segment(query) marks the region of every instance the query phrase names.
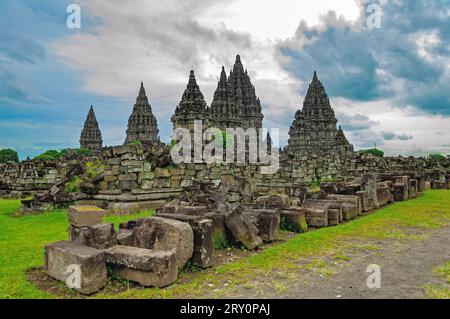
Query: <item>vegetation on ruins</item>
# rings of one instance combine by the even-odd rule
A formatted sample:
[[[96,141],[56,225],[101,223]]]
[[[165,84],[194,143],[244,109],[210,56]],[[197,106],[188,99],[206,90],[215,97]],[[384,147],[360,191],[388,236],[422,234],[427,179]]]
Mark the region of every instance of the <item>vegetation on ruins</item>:
[[[374,148],[373,149],[361,150],[358,152],[363,155],[367,155],[369,154],[378,157],[384,157],[384,151]]]
[[[19,161],[18,153],[14,150],[10,149],[1,149],[0,152],[0,163],[14,162],[18,163]]]
[[[427,157],[430,159],[440,161],[445,161],[447,159],[444,155],[437,153],[433,154],[431,154]]]
[[[332,228],[324,228],[298,235],[283,243],[266,248],[259,252],[219,267],[210,272],[198,272],[192,275],[185,273],[183,281],[166,289],[132,289],[127,283],[123,282],[124,289],[121,293],[108,288],[94,297],[101,298],[183,298],[200,296],[206,292],[212,297],[226,296],[239,286],[250,289],[257,278],[264,278],[271,272],[276,270],[286,273],[298,271],[302,267],[298,260],[308,258],[328,253],[336,256],[342,256],[346,249],[355,248],[355,241],[360,242],[363,250],[378,250],[377,241],[384,239],[423,240],[424,236],[417,236],[410,228],[436,229],[446,226],[450,216],[450,191],[427,191],[417,199],[405,202],[399,202],[384,208],[372,214]],[[67,219],[65,210],[59,210],[51,213],[14,217],[14,212],[20,208],[20,200],[0,200],[0,253],[2,257],[0,261],[0,298],[51,298],[56,296],[40,289],[27,279],[27,271],[33,267],[41,267],[43,263],[42,247],[47,243],[67,238]],[[148,211],[137,215],[108,216],[104,220],[115,224],[140,217],[148,216]],[[424,289],[429,293],[441,292],[436,297],[446,298],[444,287],[434,287]],[[448,279],[448,265],[443,265],[434,271]],[[61,288],[67,297],[77,297],[77,294],[65,288]],[[212,292],[208,285],[221,288],[216,292]],[[321,271],[328,273],[326,265],[322,265]],[[222,286],[225,282],[229,283],[226,287]]]
[[[59,151],[57,150],[49,150],[35,157],[34,160],[47,161],[52,161],[60,159],[71,151],[78,155],[86,156],[90,156],[92,155],[92,151],[90,149],[86,148],[80,148],[76,149],[63,149]]]

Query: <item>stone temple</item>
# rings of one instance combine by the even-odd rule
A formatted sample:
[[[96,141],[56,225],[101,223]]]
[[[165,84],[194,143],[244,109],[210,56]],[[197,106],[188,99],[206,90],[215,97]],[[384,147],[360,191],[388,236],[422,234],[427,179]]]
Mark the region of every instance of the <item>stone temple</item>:
[[[180,102],[178,106],[176,107],[175,112],[171,119],[174,129],[179,128],[186,128],[193,132],[195,121],[202,121],[204,127],[208,127],[208,115],[209,111],[206,102],[202,93],[196,81],[195,74],[191,69],[188,83],[186,88],[183,94]]]
[[[289,135],[288,149],[290,154],[297,158],[316,156],[331,156],[342,157],[353,154],[353,147],[348,141],[341,127],[337,128],[337,121],[328,96],[322,84],[318,78],[315,71],[313,78],[309,86],[307,94],[304,100],[303,109],[296,112],[295,118],[290,128]]]
[[[140,90],[131,114],[128,121],[127,137],[126,138],[125,144],[131,143],[137,141],[147,144],[154,145],[159,144],[159,138],[158,136],[159,132],[156,118],[153,114],[143,83],[141,82]]]
[[[215,126],[223,129],[229,127],[240,127],[244,129],[251,128],[262,129],[262,121],[264,117],[262,111],[260,100],[256,95],[255,88],[252,83],[247,70],[245,70],[239,55],[237,55],[235,64],[228,78],[226,78],[225,70],[223,67],[217,89],[214,95],[214,99],[211,105],[211,119]]]
[[[83,148],[90,149],[93,154],[100,154],[102,150],[102,136],[94,111],[93,107],[92,105],[89,111],[81,133],[80,140],[80,147]]]

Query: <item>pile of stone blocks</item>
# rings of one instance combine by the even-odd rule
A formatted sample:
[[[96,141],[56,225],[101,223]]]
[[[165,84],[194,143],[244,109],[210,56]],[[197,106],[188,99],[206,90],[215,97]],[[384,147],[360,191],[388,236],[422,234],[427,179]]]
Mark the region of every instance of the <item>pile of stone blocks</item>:
[[[46,245],[45,250],[45,267],[48,275],[64,282],[70,287],[84,294],[92,294],[103,288],[106,284],[107,265],[115,275],[140,284],[147,287],[163,287],[169,285],[175,281],[178,275],[178,271],[191,259],[202,266],[211,266],[212,248],[211,238],[212,228],[212,221],[201,218],[181,221],[172,218],[152,217],[130,221],[120,225],[120,230],[116,233],[113,224],[102,223],[102,218],[105,213],[102,209],[92,206],[73,206],[68,209],[69,233],[70,240]]]

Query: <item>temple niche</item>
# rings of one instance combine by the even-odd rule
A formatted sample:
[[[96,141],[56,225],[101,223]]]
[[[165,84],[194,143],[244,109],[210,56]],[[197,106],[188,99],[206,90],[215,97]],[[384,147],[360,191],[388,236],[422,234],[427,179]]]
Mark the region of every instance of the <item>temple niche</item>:
[[[337,120],[324,87],[318,78],[315,71],[313,78],[309,86],[307,94],[304,100],[303,109],[296,112],[294,120],[290,128],[289,135],[288,150],[290,154],[296,158],[309,158],[312,156],[334,156],[342,158],[353,153],[353,147],[348,141],[341,127],[337,128]]]
[[[80,148],[90,149],[93,154],[97,155],[101,153],[103,140],[102,141],[102,136],[94,111],[93,106],[91,106],[86,119],[81,133],[80,140]]]
[[[174,130],[178,128],[184,128],[189,129],[192,133],[194,130],[195,121],[202,121],[202,130],[208,126],[209,110],[203,95],[196,81],[195,74],[191,69],[188,83],[186,88],[171,120],[172,121]]]
[[[141,81],[141,87],[131,114],[128,121],[128,128],[126,132],[127,135],[125,143],[126,144],[138,141],[144,144],[153,145],[158,145],[160,142],[158,136],[159,132],[156,118],[153,114],[143,83]]]

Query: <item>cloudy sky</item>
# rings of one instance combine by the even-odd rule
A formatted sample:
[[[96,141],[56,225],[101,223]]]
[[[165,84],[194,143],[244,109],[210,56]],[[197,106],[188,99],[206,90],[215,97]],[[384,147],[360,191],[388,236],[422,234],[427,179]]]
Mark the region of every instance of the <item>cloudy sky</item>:
[[[1,0],[0,5],[0,148],[9,147],[17,149],[22,158],[35,155],[45,150],[77,146],[81,128],[90,105],[94,105],[106,146],[124,142],[127,121],[139,89],[140,81],[144,81],[164,141],[169,141],[171,130],[170,117],[180,99],[188,79],[189,71],[193,66],[207,103],[211,103],[222,65],[230,69],[237,53],[241,55],[244,66],[248,69],[263,106],[265,127],[280,127],[281,145],[286,144],[288,130],[296,110],[301,107],[308,83],[316,69],[330,97],[340,123],[357,149],[377,146],[389,154],[420,155],[433,152],[450,153],[450,0],[386,0],[374,1],[352,0],[166,0],[77,0],[82,12],[81,29],[67,29],[67,7],[73,1],[59,0]],[[368,28],[374,20],[370,5],[376,3],[381,9],[380,28]]]

